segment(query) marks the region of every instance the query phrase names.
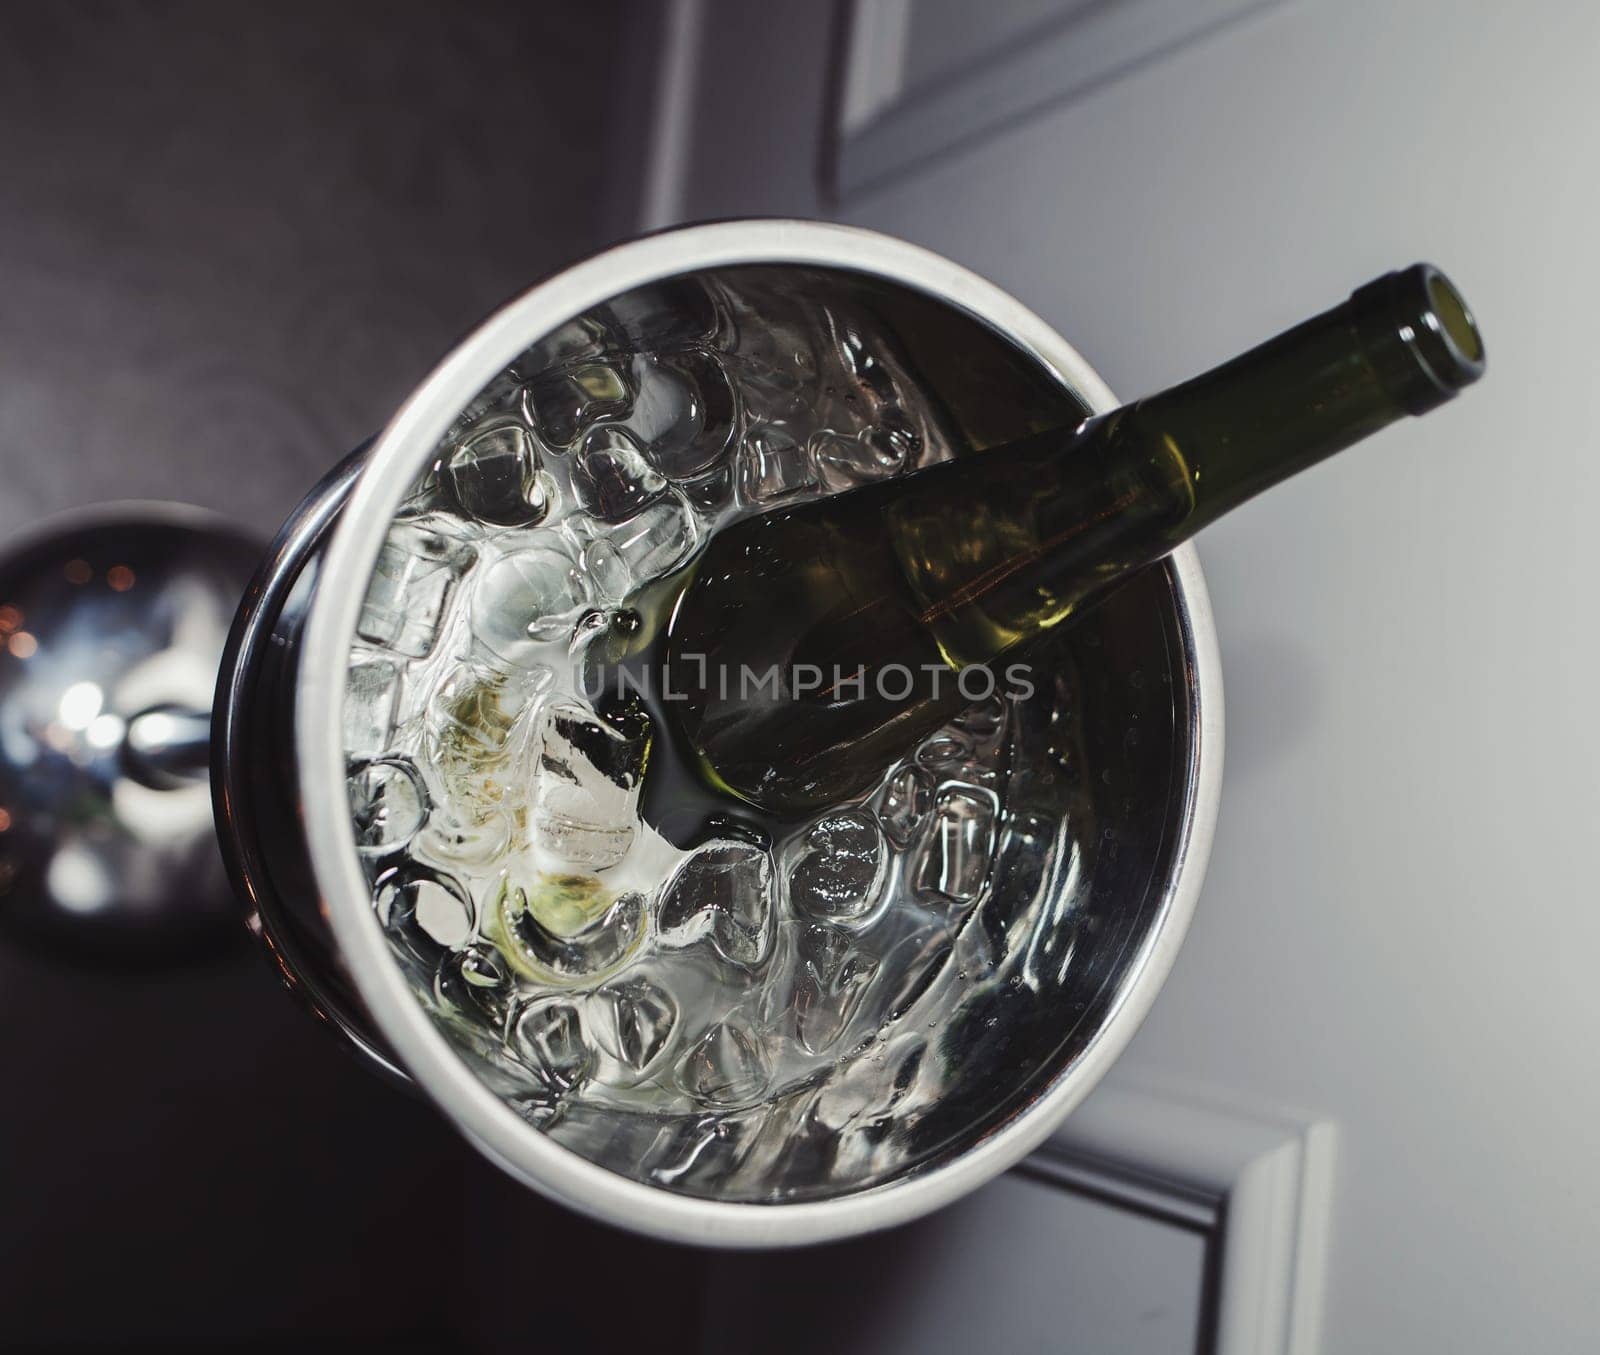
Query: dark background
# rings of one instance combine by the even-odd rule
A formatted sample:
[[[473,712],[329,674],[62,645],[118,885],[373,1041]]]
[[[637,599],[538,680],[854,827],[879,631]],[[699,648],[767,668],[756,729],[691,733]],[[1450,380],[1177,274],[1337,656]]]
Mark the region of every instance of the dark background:
[[[650,4],[173,4],[132,1],[0,8],[0,536],[60,510],[118,498],[170,498],[218,509],[268,534],[338,455],[375,429],[453,340],[507,294],[631,227],[627,188],[650,109]],[[0,940],[0,1346],[93,1349],[426,1345],[458,1351],[644,1345],[657,1353],[690,1347],[701,1258],[588,1224],[512,1184],[467,1147],[430,1108],[382,1085],[299,1012],[244,941],[207,965],[130,973],[89,969]]]

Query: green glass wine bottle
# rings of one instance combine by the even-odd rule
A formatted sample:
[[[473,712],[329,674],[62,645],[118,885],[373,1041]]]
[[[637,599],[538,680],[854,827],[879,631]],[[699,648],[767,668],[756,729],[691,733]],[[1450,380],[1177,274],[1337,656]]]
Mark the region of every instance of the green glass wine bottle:
[[[712,539],[670,618],[665,660],[678,724],[712,785],[777,814],[800,812],[863,791],[891,762],[1027,658],[1030,646],[1241,502],[1402,417],[1432,410],[1483,373],[1482,339],[1462,297],[1437,269],[1422,263],[1365,284],[1346,301],[1207,373],[1071,428],[1044,433],[891,481],[741,521]]]

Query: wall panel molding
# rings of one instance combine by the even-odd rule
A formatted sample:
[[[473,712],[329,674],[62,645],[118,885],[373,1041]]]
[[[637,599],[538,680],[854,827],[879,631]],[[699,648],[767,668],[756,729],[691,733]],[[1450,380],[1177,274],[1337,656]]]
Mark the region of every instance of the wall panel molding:
[[[1280,0],[1057,0],[985,1],[994,13],[980,40],[960,28],[943,37],[950,16],[941,0],[854,0],[847,15],[829,188],[841,200],[874,188],[1175,52],[1239,20],[1284,2]]]
[[[1199,1227],[1207,1233],[1212,1252],[1208,1305],[1214,1355],[1312,1355],[1318,1349],[1332,1192],[1335,1133],[1334,1124],[1200,1105],[1178,1095],[1112,1078],[1102,1085],[1040,1152],[1018,1170],[1070,1190],[1177,1224]]]

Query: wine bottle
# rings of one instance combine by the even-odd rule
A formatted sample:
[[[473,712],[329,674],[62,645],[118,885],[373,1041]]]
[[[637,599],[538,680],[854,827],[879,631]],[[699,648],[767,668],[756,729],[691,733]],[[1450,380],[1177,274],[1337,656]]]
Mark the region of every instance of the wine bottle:
[[[1365,284],[1345,302],[1196,378],[1082,423],[939,464],[904,478],[745,519],[712,538],[670,618],[665,661],[679,727],[712,785],[775,813],[797,813],[863,791],[895,758],[975,699],[1008,682],[1025,683],[1029,649],[1115,587],[1248,498],[1407,415],[1431,411],[1482,374],[1486,354],[1474,320],[1458,292],[1437,269],[1422,263]]]

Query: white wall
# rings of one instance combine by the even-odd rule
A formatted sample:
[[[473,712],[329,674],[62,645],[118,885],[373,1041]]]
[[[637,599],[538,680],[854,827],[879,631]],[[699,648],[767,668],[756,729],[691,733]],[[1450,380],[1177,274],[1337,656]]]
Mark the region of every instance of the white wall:
[[[919,241],[995,278],[1053,321],[1125,396],[1181,378],[1336,300],[1369,275],[1425,256],[1449,270],[1477,310],[1491,356],[1488,378],[1453,405],[1351,452],[1216,527],[1200,543],[1225,657],[1229,763],[1218,838],[1197,921],[1171,981],[1125,1062],[1136,1075],[1224,1100],[1328,1115],[1340,1124],[1337,1205],[1323,1347],[1333,1353],[1593,1350],[1599,1329],[1600,1179],[1594,1126],[1600,1117],[1600,897],[1587,859],[1597,838],[1600,712],[1590,692],[1600,661],[1587,584],[1600,550],[1585,521],[1600,505],[1591,391],[1600,368],[1600,7],[1554,0],[1292,0],[835,213]],[[820,8],[712,1],[685,215],[818,210],[812,172],[828,34]]]

